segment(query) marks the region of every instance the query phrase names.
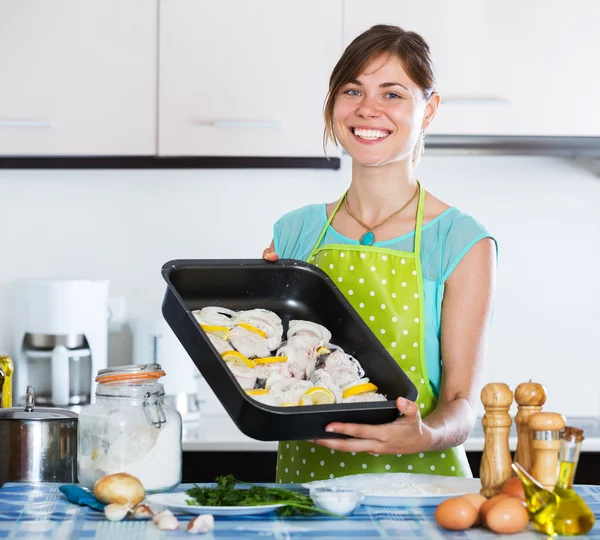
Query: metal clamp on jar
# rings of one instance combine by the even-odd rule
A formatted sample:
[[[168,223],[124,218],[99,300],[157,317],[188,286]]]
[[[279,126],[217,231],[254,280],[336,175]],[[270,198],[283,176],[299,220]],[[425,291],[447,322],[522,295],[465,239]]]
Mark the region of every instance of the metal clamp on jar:
[[[93,488],[95,482],[104,475],[125,472],[137,477],[149,493],[169,490],[177,486],[181,480],[182,451],[181,440],[182,423],[180,413],[164,404],[164,387],[157,381],[166,374],[158,364],[124,366],[100,370],[97,376],[96,403],[83,408],[79,417],[78,452],[78,481],[86,487]]]
[[[76,471],[75,462],[77,439],[77,414],[71,411],[54,408],[35,408],[34,387],[27,387],[25,408],[0,408],[0,486],[6,482],[62,482],[71,483],[76,481]]]

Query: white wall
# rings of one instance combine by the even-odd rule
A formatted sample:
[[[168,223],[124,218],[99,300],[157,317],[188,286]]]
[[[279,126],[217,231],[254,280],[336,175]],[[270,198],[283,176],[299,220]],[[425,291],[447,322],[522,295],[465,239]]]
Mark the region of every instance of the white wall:
[[[283,213],[307,203],[334,200],[348,184],[349,165],[345,160],[341,171],[266,170],[104,171],[0,171],[1,216],[0,221],[0,349],[10,350],[12,325],[9,284],[16,278],[105,278],[111,280],[110,295],[125,297],[127,317],[158,317],[164,288],[160,272],[161,265],[171,258],[257,258],[270,241],[272,223]],[[546,384],[549,394],[548,408],[572,415],[600,415],[598,348],[595,336],[600,324],[599,236],[600,223],[600,177],[579,163],[560,159],[428,155],[420,166],[419,175],[429,190],[479,219],[496,235],[500,245],[499,288],[484,380],[504,381],[513,386],[530,378]],[[130,341],[125,333],[111,336],[110,364],[130,362]]]

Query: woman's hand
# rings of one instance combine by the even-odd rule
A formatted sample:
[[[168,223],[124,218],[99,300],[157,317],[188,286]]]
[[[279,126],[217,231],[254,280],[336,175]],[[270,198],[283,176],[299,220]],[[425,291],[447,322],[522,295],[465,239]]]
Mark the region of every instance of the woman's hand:
[[[274,245],[274,241],[272,241],[270,246],[263,251],[263,259],[273,262],[277,261],[279,258],[278,254],[275,252]]]
[[[342,423],[332,423],[327,426],[326,431],[344,434],[353,437],[353,439],[320,439],[312,442],[336,450],[344,452],[368,452],[372,454],[412,454],[428,450],[431,443],[431,430],[422,420],[416,403],[399,397],[396,402],[398,409],[403,415],[392,423],[377,425]]]

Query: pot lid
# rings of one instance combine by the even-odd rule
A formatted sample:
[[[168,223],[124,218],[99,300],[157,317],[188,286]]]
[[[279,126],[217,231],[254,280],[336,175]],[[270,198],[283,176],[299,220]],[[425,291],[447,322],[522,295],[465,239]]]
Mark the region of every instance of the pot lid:
[[[56,421],[77,419],[78,415],[75,412],[58,408],[35,408],[34,397],[34,388],[28,385],[26,393],[26,404],[24,408],[0,408],[0,420],[18,420],[41,421]]]

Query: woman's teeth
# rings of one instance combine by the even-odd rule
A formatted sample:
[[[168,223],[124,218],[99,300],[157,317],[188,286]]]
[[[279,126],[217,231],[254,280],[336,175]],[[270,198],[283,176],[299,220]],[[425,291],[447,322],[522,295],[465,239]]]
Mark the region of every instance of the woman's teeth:
[[[362,139],[369,140],[374,140],[381,139],[387,137],[390,133],[389,131],[385,131],[374,129],[367,129],[353,128],[352,130],[354,134],[358,137]]]

